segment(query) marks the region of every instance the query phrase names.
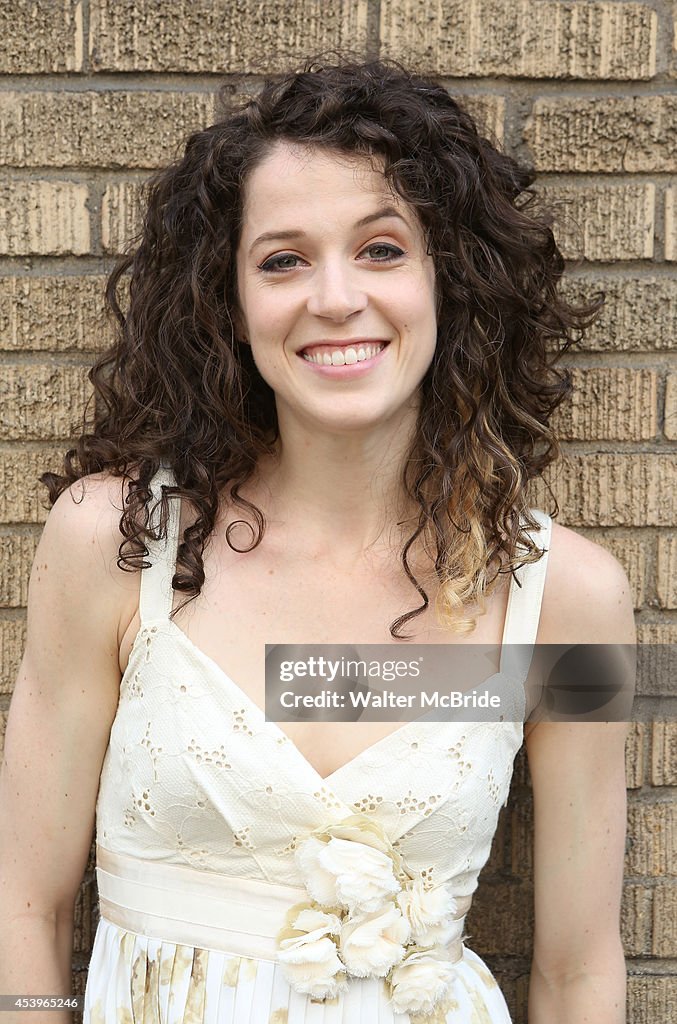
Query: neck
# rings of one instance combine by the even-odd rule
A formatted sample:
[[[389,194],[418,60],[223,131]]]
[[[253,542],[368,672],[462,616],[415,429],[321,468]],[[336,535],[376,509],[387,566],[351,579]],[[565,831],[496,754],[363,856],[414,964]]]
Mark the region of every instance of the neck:
[[[398,554],[403,542],[411,533],[416,522],[418,507],[404,501],[402,473],[415,424],[410,413],[406,431],[402,422],[379,424],[378,428],[341,434],[299,428],[297,422],[281,425],[277,453],[259,462],[254,487],[271,528],[281,536],[298,537],[307,557],[328,558],[337,565],[352,566],[368,554]]]

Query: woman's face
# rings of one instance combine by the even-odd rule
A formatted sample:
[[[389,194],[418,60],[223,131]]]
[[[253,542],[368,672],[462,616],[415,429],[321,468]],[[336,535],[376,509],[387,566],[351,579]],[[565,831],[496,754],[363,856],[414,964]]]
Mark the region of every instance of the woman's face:
[[[416,416],[419,385],[431,362],[436,344],[435,272],[432,256],[427,255],[423,231],[414,212],[403,200],[392,196],[380,171],[372,169],[368,159],[324,152],[294,144],[278,143],[249,176],[244,191],[243,229],[237,255],[237,278],[243,330],[259,372],[275,393],[281,433],[294,420],[311,429],[343,433],[367,429],[393,419]]]

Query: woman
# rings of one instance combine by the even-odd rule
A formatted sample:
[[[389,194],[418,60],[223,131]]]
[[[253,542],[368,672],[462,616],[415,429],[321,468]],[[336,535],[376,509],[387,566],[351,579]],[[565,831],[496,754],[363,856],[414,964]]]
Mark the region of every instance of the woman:
[[[53,503],[31,574],[26,650],[12,702],[2,783],[4,925],[9,990],[69,991],[73,904],[87,861],[96,813],[97,875],[101,914],[88,975],[85,1021],[309,1022],[510,1021],[504,998],[482,960],[464,942],[463,924],[507,794],[515,756],[525,736],[535,798],[535,929],[529,1022],[624,1021],[625,969],[618,927],[625,824],[624,725],[539,722],[540,679],[513,655],[520,644],[634,643],[633,611],[624,569],[604,549],[525,505],[526,487],[560,451],[549,418],[571,388],[552,363],[592,321],[601,301],[574,308],[556,290],[564,266],[546,217],[534,208],[533,175],[496,149],[441,86],[392,62],[342,60],[269,79],[257,97],[189,139],[182,159],[152,178],[142,233],[111,275],[107,295],[120,324],[119,340],[90,373],[98,395],[95,423],[65,460],[64,474],[43,474]],[[405,644],[502,645],[493,685],[508,709],[503,722],[425,722],[264,721],[264,644]]]

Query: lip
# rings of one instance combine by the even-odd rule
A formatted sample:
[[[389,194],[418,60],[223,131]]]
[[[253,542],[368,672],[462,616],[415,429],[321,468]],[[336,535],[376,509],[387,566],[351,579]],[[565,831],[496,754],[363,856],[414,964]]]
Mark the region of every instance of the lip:
[[[306,367],[317,374],[330,378],[345,380],[350,380],[361,376],[370,371],[384,357],[391,343],[385,339],[369,339],[361,338],[344,342],[315,342],[298,351],[297,355]],[[302,354],[307,348],[314,347],[321,344],[331,345],[335,349],[341,349],[349,347],[355,347],[361,344],[383,344],[384,346],[375,356],[360,362],[335,366],[329,366],[305,359]]]

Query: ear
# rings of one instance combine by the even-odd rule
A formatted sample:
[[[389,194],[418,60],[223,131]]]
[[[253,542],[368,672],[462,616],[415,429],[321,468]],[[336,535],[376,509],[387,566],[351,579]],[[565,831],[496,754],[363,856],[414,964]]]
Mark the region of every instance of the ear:
[[[234,338],[237,343],[249,344],[248,333],[244,319],[239,309],[235,309],[231,311],[231,317],[233,325]]]

